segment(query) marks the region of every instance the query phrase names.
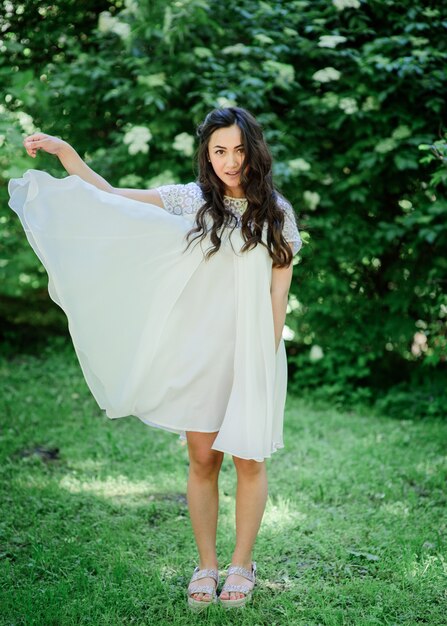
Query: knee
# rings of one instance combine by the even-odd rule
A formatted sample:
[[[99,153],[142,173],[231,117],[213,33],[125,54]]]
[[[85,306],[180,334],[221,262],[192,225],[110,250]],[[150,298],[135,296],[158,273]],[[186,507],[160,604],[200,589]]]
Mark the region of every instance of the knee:
[[[235,466],[237,473],[239,477],[250,478],[256,478],[260,476],[265,475],[266,471],[266,466],[265,461],[260,462],[253,460],[244,459],[237,457],[233,456],[233,462]]]
[[[190,469],[197,477],[204,478],[215,478],[219,473],[223,458],[223,454],[213,450],[196,450],[189,454],[190,462]]]

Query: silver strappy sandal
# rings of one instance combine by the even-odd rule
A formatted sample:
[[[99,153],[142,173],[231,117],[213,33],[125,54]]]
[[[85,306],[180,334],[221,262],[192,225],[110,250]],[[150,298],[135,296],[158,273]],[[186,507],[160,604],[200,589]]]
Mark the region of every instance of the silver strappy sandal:
[[[217,596],[216,592],[219,581],[219,574],[217,570],[213,569],[204,569],[200,570],[197,566],[194,571],[188,587],[188,604],[191,610],[199,612],[205,609],[209,606],[217,601]],[[193,583],[204,578],[213,578],[215,581],[215,586],[210,584],[206,585],[193,585]],[[193,595],[191,594],[202,593],[211,595],[211,600],[197,600],[191,597]]]
[[[254,586],[251,588],[247,585],[237,585],[225,583],[221,591],[222,592],[236,592],[245,593],[244,597],[237,599],[223,599],[219,596],[219,601],[224,608],[233,608],[245,606],[252,598],[252,593]],[[252,562],[252,572],[240,566],[232,565],[228,568],[227,577],[233,574],[236,574],[242,576],[251,582],[255,584],[256,580],[256,572],[257,568],[255,562]]]

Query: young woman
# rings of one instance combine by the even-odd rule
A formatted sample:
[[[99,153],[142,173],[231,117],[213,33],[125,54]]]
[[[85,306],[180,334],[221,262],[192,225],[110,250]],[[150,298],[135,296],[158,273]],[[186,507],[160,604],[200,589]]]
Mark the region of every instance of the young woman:
[[[218,510],[218,477],[225,452],[232,455],[237,474],[236,511],[236,545],[219,600],[225,608],[243,606],[251,597],[257,571],[251,555],[265,507],[267,495],[266,459],[283,444],[282,433],[287,381],[287,361],[282,335],[293,266],[291,261],[302,245],[292,206],[273,188],[272,160],[257,120],[243,108],[231,107],[212,110],[198,128],[198,179],[186,185],[168,185],[149,190],[115,188],[90,168],[66,141],[38,132],[26,138],[23,145],[32,158],[40,149],[56,155],[70,176],[59,180],[40,170],[28,170],[22,178],[9,181],[10,206],[19,215],[29,241],[49,274],[49,294],[67,315],[71,337],[86,380],[96,400],[110,419],[133,415],[150,425],[174,432],[187,439],[190,464],[187,493],[190,516],[200,559],[188,589],[188,602],[192,609],[201,610],[216,600],[219,580],[216,541]]]

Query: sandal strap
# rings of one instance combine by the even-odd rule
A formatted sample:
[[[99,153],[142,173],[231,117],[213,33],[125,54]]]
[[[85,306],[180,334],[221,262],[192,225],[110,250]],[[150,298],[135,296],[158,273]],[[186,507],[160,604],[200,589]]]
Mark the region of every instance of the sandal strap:
[[[222,588],[221,593],[224,592],[240,592],[245,594],[246,596],[253,589],[248,586],[249,585],[241,585],[227,584],[225,583]]]
[[[257,563],[253,562],[252,567],[252,572],[251,572],[244,568],[240,566],[235,565],[231,565],[228,569],[227,576],[235,574],[242,576],[251,582],[255,583],[256,569],[256,564]]]
[[[198,580],[205,578],[211,578],[215,580],[217,585],[219,581],[219,575],[217,570],[213,569],[204,569],[200,570],[198,566],[197,566],[194,571],[190,581],[192,583]]]
[[[212,585],[200,585],[195,587],[190,585],[188,589],[189,596],[190,595],[198,593],[203,593],[208,594],[214,596],[216,593],[216,588]]]

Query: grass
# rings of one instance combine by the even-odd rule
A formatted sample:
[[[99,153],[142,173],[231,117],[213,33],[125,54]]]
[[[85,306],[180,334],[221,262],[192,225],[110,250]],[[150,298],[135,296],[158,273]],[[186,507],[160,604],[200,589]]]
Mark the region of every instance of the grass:
[[[0,525],[1,624],[42,626],[91,625],[97,626],[146,625],[325,625],[427,624],[437,626],[446,625],[446,532],[447,422],[398,420],[358,412],[342,413],[331,409],[317,410],[293,397],[288,397],[284,448],[269,460],[269,500],[255,552],[260,577],[253,604],[240,612],[225,613],[218,605],[199,617],[188,613],[184,593],[197,560],[186,504],[187,451],[176,436],[146,426],[134,417],[110,420],[99,410],[84,382],[73,352],[62,345],[59,350],[44,349],[39,356],[23,355],[0,360],[2,382],[0,463],[2,513]],[[222,571],[228,563],[234,540],[234,499],[235,475],[231,459],[226,458],[222,470],[218,545]]]

